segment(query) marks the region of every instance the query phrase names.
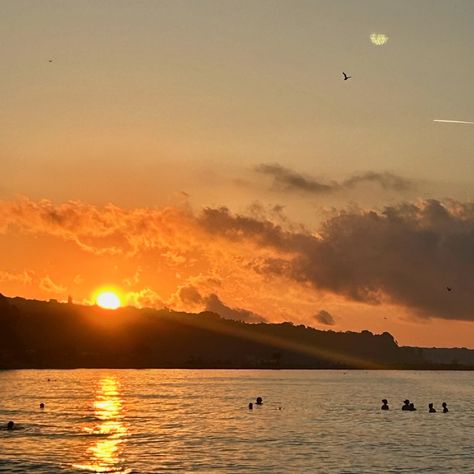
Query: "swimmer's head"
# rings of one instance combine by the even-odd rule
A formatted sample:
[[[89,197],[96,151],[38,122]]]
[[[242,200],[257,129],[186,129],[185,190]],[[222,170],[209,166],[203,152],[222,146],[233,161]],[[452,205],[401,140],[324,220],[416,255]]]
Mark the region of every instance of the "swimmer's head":
[[[7,424],[7,429],[9,430],[13,430],[14,426],[14,422],[13,421],[9,421]]]

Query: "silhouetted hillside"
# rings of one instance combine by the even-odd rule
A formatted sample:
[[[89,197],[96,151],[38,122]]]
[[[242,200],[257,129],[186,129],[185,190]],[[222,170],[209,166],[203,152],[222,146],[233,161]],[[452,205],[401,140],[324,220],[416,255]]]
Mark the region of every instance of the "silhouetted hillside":
[[[360,333],[324,331],[290,323],[274,324],[249,324],[221,318],[216,314],[208,312],[193,314],[159,310],[128,308],[110,311],[95,307],[5,297],[0,295],[0,368],[52,368],[107,367],[139,368],[146,367],[203,368],[449,368],[441,352],[438,359],[424,349],[399,347],[389,333],[375,335],[366,330]],[[469,365],[473,366],[472,351],[467,351],[470,355]],[[455,364],[463,364],[458,358]],[[436,348],[428,351],[443,351]]]

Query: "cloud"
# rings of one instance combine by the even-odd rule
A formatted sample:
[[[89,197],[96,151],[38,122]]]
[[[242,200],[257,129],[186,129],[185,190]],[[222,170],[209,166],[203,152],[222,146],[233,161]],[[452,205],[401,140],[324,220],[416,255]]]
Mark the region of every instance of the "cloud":
[[[0,270],[0,282],[14,282],[19,283],[24,285],[31,284],[33,280],[34,272],[30,271],[25,271],[17,273],[13,272],[6,271]]]
[[[255,169],[257,172],[265,175],[273,179],[273,185],[274,189],[279,190],[301,192],[320,195],[337,192],[350,189],[360,185],[373,183],[385,190],[403,191],[413,188],[413,182],[407,179],[389,172],[368,172],[355,175],[341,182],[332,181],[328,183],[316,179],[312,177],[302,175],[288,168],[283,167],[278,164],[260,164]]]
[[[263,317],[237,305],[244,295],[251,298],[258,313],[277,315],[282,307],[287,315],[298,305],[303,293],[314,288],[316,294],[326,292],[350,301],[375,305],[383,303],[397,304],[416,316],[466,320],[474,319],[474,203],[432,200],[403,203],[378,210],[348,209],[331,215],[316,229],[290,225],[270,212],[266,218],[263,208],[249,216],[235,214],[225,207],[204,209],[197,215],[188,210],[173,208],[151,209],[142,208],[124,209],[109,205],[102,207],[74,202],[60,204],[22,199],[17,201],[0,201],[0,232],[9,233],[8,238],[15,239],[17,235],[43,236],[75,243],[96,266],[101,264],[100,256],[114,255],[114,263],[130,270],[129,276],[143,264],[140,288],[131,287],[130,302],[142,306],[180,305],[200,310],[209,308],[230,317],[256,321]],[[44,245],[55,245],[54,240],[32,238],[39,269],[44,264]],[[41,290],[63,294],[67,289],[41,274]],[[0,273],[0,282],[29,282],[32,275],[4,273]],[[152,265],[158,265],[166,276],[166,284],[155,279]],[[95,276],[77,261],[77,270],[89,282]],[[157,288],[169,295],[179,284],[183,285],[170,297],[162,298]],[[178,270],[181,275],[177,283],[169,280]],[[287,286],[301,293],[286,293],[281,289]],[[35,277],[32,284],[40,286],[40,278]],[[448,285],[453,291],[445,291]]]
[[[335,321],[332,315],[328,312],[324,310],[320,310],[315,316],[316,321],[317,321],[322,324],[325,325],[331,326],[335,324]]]
[[[73,284],[76,285],[82,285],[80,284],[84,283],[84,278],[79,274],[78,274],[74,276],[73,280]]]
[[[206,299],[206,310],[219,314],[222,318],[253,323],[265,322],[267,320],[259,315],[247,310],[240,308],[233,308],[226,305],[222,302],[216,294],[210,294]]]
[[[72,201],[56,204],[49,200],[34,201],[27,198],[21,198],[16,201],[0,201],[0,233],[6,233],[11,226],[24,233],[49,235],[76,243],[78,247],[89,253],[100,256],[132,256],[151,249],[159,249],[163,255],[179,264],[187,261],[186,251],[192,246],[193,234],[189,228],[196,232],[196,228],[187,210],[171,207],[159,208],[140,208],[124,209],[111,204],[101,207],[77,201]]]
[[[165,305],[162,299],[158,293],[152,289],[148,288],[145,288],[139,291],[131,291],[126,293],[125,297],[125,301],[127,305],[133,306],[141,308],[163,308]]]
[[[323,194],[332,192],[339,186],[335,183],[327,184],[310,177],[306,177],[287,168],[285,168],[277,164],[261,164],[256,167],[255,170],[260,173],[264,174],[273,178],[273,184],[276,189],[290,191],[288,190],[301,191],[316,194]]]
[[[184,305],[188,306],[192,306],[201,305],[205,303],[205,299],[204,299],[196,288],[192,286],[185,286],[178,289],[178,293],[179,299]]]
[[[170,300],[170,304],[178,307],[183,306],[189,310],[194,310],[198,307],[204,310],[219,314],[222,318],[255,323],[267,321],[264,317],[245,309],[232,307],[224,304],[217,294],[213,293],[206,296],[201,295],[200,291],[195,287],[191,285],[187,285],[179,288],[177,292]]]
[[[61,285],[54,282],[49,276],[44,276],[39,282],[39,288],[44,291],[48,293],[57,294],[63,294],[66,292],[67,288]]]
[[[140,281],[143,270],[141,266],[138,266],[134,274],[130,277],[128,277],[123,279],[123,284],[128,287],[136,286]]]
[[[349,210],[327,220],[315,234],[308,232],[290,232],[271,222],[232,214],[225,208],[204,210],[199,221],[210,233],[234,241],[251,241],[259,248],[272,248],[276,253],[254,268],[261,273],[281,276],[299,283],[332,292],[350,300],[373,304],[388,302],[406,306],[421,316],[474,321],[474,204],[454,201],[441,202],[436,199],[418,203],[405,203],[378,211],[368,210]],[[454,287],[454,291],[446,292],[446,286]]]
[[[374,183],[386,190],[404,191],[413,188],[413,182],[407,179],[389,172],[378,173],[376,172],[367,172],[365,173],[356,175],[342,182],[342,188],[347,188],[354,187],[360,184],[367,183]]]

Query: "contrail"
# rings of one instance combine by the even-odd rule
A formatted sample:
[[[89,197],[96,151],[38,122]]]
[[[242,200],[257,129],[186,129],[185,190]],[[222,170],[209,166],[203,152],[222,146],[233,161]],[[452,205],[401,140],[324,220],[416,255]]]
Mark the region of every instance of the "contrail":
[[[447,123],[466,124],[473,124],[474,126],[474,122],[472,121],[465,121],[453,120],[437,119],[432,120],[435,122],[442,123]]]

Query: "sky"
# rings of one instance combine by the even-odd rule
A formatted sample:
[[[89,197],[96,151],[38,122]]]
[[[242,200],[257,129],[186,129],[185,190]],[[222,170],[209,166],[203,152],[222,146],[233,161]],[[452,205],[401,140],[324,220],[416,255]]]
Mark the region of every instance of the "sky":
[[[113,288],[121,294],[124,304],[191,311],[213,310],[226,317],[256,322],[290,321],[320,329],[389,332],[403,345],[474,347],[471,335],[474,318],[474,123],[474,104],[474,31],[474,4],[471,0],[249,1],[45,1],[0,0],[0,168],[0,292],[6,295],[65,301],[70,294],[77,303],[92,303],[98,288]],[[372,44],[372,33],[386,36],[385,44]]]

